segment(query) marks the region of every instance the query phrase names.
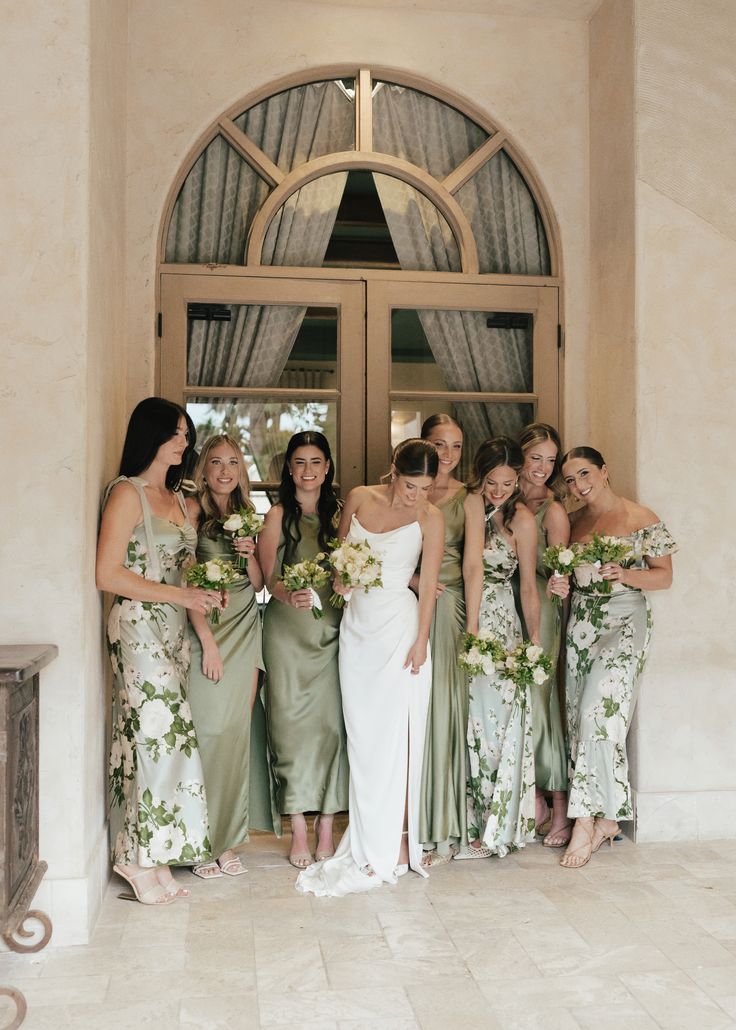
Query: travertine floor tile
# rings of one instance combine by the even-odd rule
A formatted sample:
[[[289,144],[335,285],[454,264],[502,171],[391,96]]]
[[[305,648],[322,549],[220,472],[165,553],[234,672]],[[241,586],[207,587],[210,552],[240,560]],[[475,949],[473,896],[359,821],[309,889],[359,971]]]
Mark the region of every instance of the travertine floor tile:
[[[689,978],[678,971],[674,973],[623,973],[620,978],[637,1000],[660,1026],[670,1030],[731,1030],[736,1025],[729,1015]]]

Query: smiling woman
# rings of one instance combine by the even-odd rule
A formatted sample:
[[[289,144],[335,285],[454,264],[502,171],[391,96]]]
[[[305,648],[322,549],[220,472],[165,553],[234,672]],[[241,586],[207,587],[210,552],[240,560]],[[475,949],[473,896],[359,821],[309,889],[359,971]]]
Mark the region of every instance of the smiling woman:
[[[639,682],[648,653],[652,627],[650,606],[645,591],[667,589],[672,584],[672,555],[678,548],[663,523],[650,509],[614,493],[610,485],[608,468],[601,454],[592,447],[579,447],[567,452],[562,465],[563,478],[571,493],[583,506],[571,516],[573,544],[594,545],[598,555],[576,566],[566,641],[566,698],[570,768],[569,818],[576,819],[572,839],[561,864],[569,868],[582,868],[607,840],[610,844],[618,831],[618,821],[633,819],[626,741],[636,702]],[[569,593],[569,577],[555,576],[549,589],[563,597]]]
[[[258,541],[258,557],[271,597],[264,615],[263,646],[266,669],[266,708],[280,813],[290,815],[292,839],[289,859],[296,868],[304,868],[312,862],[304,812],[319,813],[315,826],[317,859],[333,854],[333,815],[348,808],[348,773],[337,658],[340,611],[327,603],[331,591],[327,583],[320,588],[289,590],[281,580],[285,566],[311,559],[324,552],[337,527],[338,501],[333,489],[334,468],[329,443],[321,433],[309,431],[292,435],[287,447],[279,490],[279,502],[269,511]],[[311,612],[317,598],[323,616],[315,620]]]
[[[106,490],[97,554],[97,587],[115,595],[106,631],[114,678],[110,775],[110,821],[114,870],[131,885],[135,898],[145,904],[169,904],[184,893],[174,888],[169,865],[190,865],[207,858],[209,850],[207,810],[198,744],[186,695],[189,655],[185,608],[203,613],[220,606],[219,592],[181,586],[181,573],[192,557],[197,539],[179,488],[187,459],[197,439],[190,419],[178,405],[154,396],[141,402],[131,414],[118,477]]]

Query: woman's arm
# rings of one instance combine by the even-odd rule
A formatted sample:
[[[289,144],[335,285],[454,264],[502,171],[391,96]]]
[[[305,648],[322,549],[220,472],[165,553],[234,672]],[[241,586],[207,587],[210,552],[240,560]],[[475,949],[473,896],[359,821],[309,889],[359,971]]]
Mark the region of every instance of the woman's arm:
[[[417,636],[404,664],[404,668],[411,667],[411,672],[415,675],[426,661],[430,629],[436,601],[436,589],[444,548],[444,517],[438,509],[431,505],[422,525],[423,538],[418,605],[418,627]]]
[[[207,678],[217,682],[222,678],[224,670],[222,658],[208,619],[201,613],[194,611],[189,611],[189,620],[199,639],[202,651],[202,672]]]
[[[337,534],[338,540],[343,542],[349,531],[353,514],[356,514],[362,500],[367,491],[367,487],[355,487],[348,495],[342,508]]]
[[[537,535],[536,523],[533,515],[523,505],[518,505],[510,527],[513,533],[519,565],[520,581],[520,597],[524,619],[531,643],[539,644],[540,607],[539,596],[536,583]]]
[[[483,584],[483,554],[485,539],[485,513],[483,500],[480,494],[468,494],[464,502],[465,514],[465,531],[462,570],[466,610],[466,624],[468,632],[477,635],[479,626],[479,616]]]
[[[571,532],[570,520],[564,508],[559,502],[555,501],[549,507],[545,515],[543,522],[547,545],[551,547],[561,545],[568,546]]]
[[[624,568],[617,564],[609,563],[601,567],[601,577],[609,581],[618,582],[630,587],[647,591],[668,589],[671,585],[673,580],[672,559],[669,555],[656,558],[644,555],[644,559],[648,569]]]
[[[113,488],[103,513],[97,549],[96,572],[96,584],[98,589],[136,601],[173,604],[204,612],[222,605],[219,591],[180,587],[175,585],[151,581],[125,567],[124,563],[130,538],[142,516],[140,499],[134,487],[128,483],[119,483]]]

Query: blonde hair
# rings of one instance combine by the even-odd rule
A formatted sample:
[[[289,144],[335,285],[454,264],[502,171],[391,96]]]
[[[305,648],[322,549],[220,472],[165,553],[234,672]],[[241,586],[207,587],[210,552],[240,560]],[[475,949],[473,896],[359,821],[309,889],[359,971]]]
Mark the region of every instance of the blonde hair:
[[[558,431],[552,426],[545,423],[537,422],[526,425],[517,438],[525,458],[528,451],[536,444],[546,441],[553,443],[557,450],[553,471],[545,484],[557,500],[563,499],[567,493],[561,473],[562,461],[562,443]]]
[[[205,442],[199,455],[193,476],[201,509],[200,528],[210,539],[216,537],[221,528],[219,521],[222,515],[215,502],[205,477],[205,470],[211,451],[217,447],[225,444],[231,447],[238,460],[239,472],[238,482],[228,498],[226,514],[245,508],[253,509],[254,505],[250,498],[250,483],[241,448],[234,438],[228,434],[224,433],[209,437]]]

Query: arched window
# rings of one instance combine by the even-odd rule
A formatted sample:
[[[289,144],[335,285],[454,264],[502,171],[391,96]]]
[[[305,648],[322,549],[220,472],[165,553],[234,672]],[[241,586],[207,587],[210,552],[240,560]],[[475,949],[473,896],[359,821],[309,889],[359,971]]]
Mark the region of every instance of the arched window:
[[[316,81],[288,82],[281,90],[252,97],[221,116],[195,148],[172,191],[161,234],[162,390],[188,403],[201,432],[226,427],[241,437],[255,482],[272,483],[289,433],[308,425],[323,429],[335,445],[343,487],[374,477],[385,468],[390,444],[415,433],[431,411],[449,410],[465,425],[469,454],[483,438],[502,432],[512,435],[534,416],[558,420],[558,260],[554,226],[539,187],[510,139],[483,115],[428,83],[380,70],[343,69]]]

